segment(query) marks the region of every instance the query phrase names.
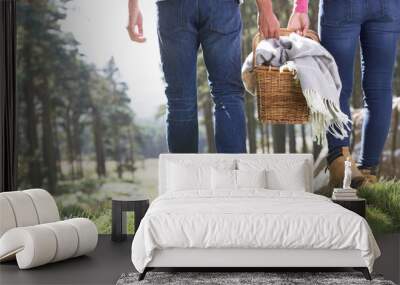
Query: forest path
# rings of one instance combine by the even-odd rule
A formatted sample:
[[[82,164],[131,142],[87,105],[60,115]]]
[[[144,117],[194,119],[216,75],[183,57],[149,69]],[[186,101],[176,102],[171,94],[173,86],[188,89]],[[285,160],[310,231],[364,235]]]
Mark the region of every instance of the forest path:
[[[135,173],[135,178],[134,183],[119,181],[111,182],[107,182],[102,185],[99,190],[102,193],[111,193],[116,196],[120,195],[125,196],[129,195],[138,196],[147,195],[152,201],[157,195],[158,171],[158,159],[146,159],[143,161],[137,163],[137,169]]]
[[[99,190],[102,192],[106,192],[109,193],[126,195],[127,194],[135,194],[139,192],[137,185],[131,183],[125,182],[106,182],[101,186]]]

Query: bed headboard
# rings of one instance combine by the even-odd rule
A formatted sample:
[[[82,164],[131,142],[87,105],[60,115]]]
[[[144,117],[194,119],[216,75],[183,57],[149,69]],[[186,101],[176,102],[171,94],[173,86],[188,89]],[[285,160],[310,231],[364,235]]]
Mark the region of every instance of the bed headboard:
[[[187,160],[191,161],[202,160],[202,161],[207,160],[213,161],[214,160],[226,159],[234,161],[238,159],[275,160],[280,159],[288,161],[292,160],[295,162],[304,161],[306,185],[306,192],[313,192],[313,158],[312,154],[171,154],[167,154],[160,154],[159,159],[159,170],[158,189],[159,195],[163,194],[166,190],[167,178],[167,165],[168,161],[178,161]]]

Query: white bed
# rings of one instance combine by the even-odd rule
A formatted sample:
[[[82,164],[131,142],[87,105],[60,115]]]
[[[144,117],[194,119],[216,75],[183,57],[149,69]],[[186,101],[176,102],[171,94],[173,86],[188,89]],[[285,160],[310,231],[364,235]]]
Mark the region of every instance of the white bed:
[[[247,154],[234,155],[208,154],[201,155],[187,154],[162,154],[159,161],[159,197],[153,202],[141,223],[132,245],[132,261],[137,270],[142,273],[141,279],[149,269],[157,267],[241,267],[351,267],[363,269],[364,275],[368,278],[373,266],[374,260],[381,254],[367,223],[362,217],[333,203],[329,199],[312,193],[312,156],[307,154],[290,155],[284,154],[267,155]],[[263,188],[236,188],[215,188],[215,181],[209,190],[206,168],[211,166],[224,172],[237,169],[250,177],[260,169],[268,171],[267,181],[275,190]],[[192,167],[201,169],[192,178],[186,170]],[[175,165],[184,166],[173,173],[171,171]],[[235,174],[235,182],[239,183],[239,174]],[[186,190],[191,180],[193,185]]]

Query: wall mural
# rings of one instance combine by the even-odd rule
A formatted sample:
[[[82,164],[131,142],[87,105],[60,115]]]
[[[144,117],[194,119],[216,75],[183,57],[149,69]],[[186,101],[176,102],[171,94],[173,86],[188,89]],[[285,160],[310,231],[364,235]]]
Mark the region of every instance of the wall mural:
[[[157,158],[159,154],[167,151],[165,136],[165,100],[163,92],[163,76],[160,68],[156,26],[156,11],[154,1],[142,1],[148,43],[139,46],[131,42],[125,28],[128,10],[126,1],[96,1],[74,0],[19,0],[17,4],[17,82],[18,104],[18,189],[43,187],[55,196],[63,218],[82,216],[91,218],[96,224],[100,233],[111,233],[111,209],[110,196],[146,193],[153,199],[157,194]],[[364,193],[371,205],[368,209],[368,219],[375,232],[387,232],[400,231],[400,194],[400,182],[391,179],[400,176],[400,144],[398,136],[399,129],[400,95],[400,52],[397,56],[394,90],[392,128],[385,148],[379,173],[383,181],[370,189],[365,189]],[[248,95],[246,99],[246,109],[248,136],[247,146],[250,153],[314,153],[316,189],[323,191],[328,179],[325,171],[327,150],[313,146],[310,125],[262,125],[257,120],[255,97]],[[213,112],[213,103],[210,97],[205,66],[200,52],[198,60],[198,94],[200,131],[199,152],[215,152]],[[352,101],[354,129],[352,140],[353,149],[357,155],[360,148],[360,131],[363,118],[360,67],[355,70],[354,92]],[[242,54],[247,55],[251,50],[251,40],[257,30],[256,5],[254,0],[241,7],[244,26]],[[292,1],[273,1],[281,23],[286,23],[292,8]],[[318,1],[311,1],[310,8],[312,28],[317,31]],[[359,67],[360,60],[358,56],[356,61]]]

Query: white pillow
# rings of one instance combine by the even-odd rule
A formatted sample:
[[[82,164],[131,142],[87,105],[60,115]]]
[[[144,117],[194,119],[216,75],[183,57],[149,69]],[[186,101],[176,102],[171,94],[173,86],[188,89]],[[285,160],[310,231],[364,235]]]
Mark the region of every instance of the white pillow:
[[[267,188],[267,172],[265,169],[259,170],[242,170],[238,169],[240,170],[236,170],[236,175],[237,187],[238,189],[245,188]]]
[[[228,169],[221,169],[211,168],[211,189],[215,191],[222,190],[227,190],[229,191],[236,190],[236,170]]]
[[[181,164],[170,162],[167,167],[168,167],[167,172],[167,191],[181,191],[194,190],[211,189],[211,184],[210,173],[211,167],[201,166],[193,166],[195,165],[187,166]]]
[[[267,183],[267,188],[273,190],[303,191],[306,191],[309,184],[307,171],[311,171],[306,168],[305,160],[288,159],[276,157],[277,158],[259,159],[239,159],[237,163],[239,170],[256,170],[265,169],[267,173],[266,177]]]
[[[210,159],[205,157],[204,159],[177,159],[169,160],[166,165],[166,191],[174,191],[197,190],[204,190],[211,191],[211,168],[222,169],[235,169],[236,165],[236,161],[232,159]]]
[[[269,170],[266,174],[268,183],[267,184],[269,189],[276,190],[299,191],[306,192],[306,178],[303,169],[299,168],[294,168],[290,170],[290,175],[288,176],[285,172],[280,170],[274,169]]]

